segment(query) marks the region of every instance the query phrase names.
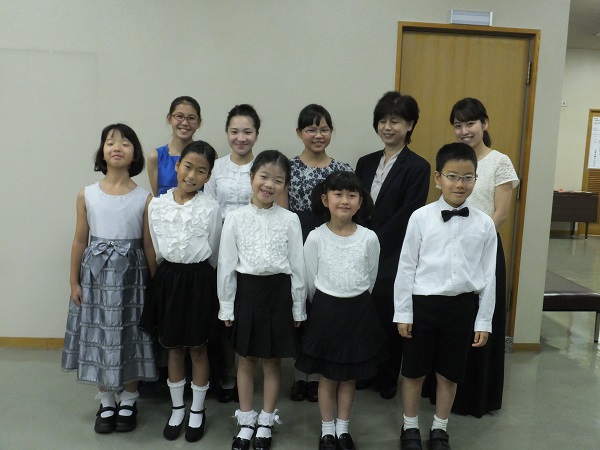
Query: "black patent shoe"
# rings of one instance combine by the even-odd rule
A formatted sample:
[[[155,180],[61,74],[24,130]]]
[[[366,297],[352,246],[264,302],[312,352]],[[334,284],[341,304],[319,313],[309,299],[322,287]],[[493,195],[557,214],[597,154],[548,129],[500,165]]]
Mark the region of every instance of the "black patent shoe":
[[[137,407],[135,402],[132,406],[119,404],[118,410],[116,416],[115,427],[115,431],[120,432],[128,432],[132,431],[136,428],[137,424]],[[122,415],[118,413],[122,410],[127,410],[131,411],[131,415]]]
[[[250,449],[251,439],[245,439],[238,436],[237,436],[235,437],[234,437],[232,445],[231,450],[248,450]],[[242,425],[239,427],[243,428],[247,428],[251,429],[254,434],[255,428],[256,427],[249,425]]]
[[[188,424],[186,429],[185,438],[187,442],[195,442],[201,439],[203,436],[205,429],[206,418],[205,409],[200,411],[196,411],[190,410],[190,418],[192,414],[203,414],[201,426],[197,427],[190,427],[189,422],[189,417],[188,420]]]
[[[218,396],[218,402],[221,403],[229,403],[235,400],[237,403],[239,400],[237,385],[230,389],[220,388]]]
[[[170,425],[168,421],[165,426],[163,432],[163,437],[167,440],[171,441],[177,439],[181,432],[183,425],[184,420],[182,420],[180,424],[174,426]],[[172,407],[173,410],[183,409],[186,405],[182,405],[177,407]]]
[[[314,403],[318,402],[318,394],[319,382],[317,381],[310,381],[308,382],[307,393],[307,400]]]
[[[430,431],[429,446],[429,450],[451,450],[449,443],[449,436],[447,432],[441,429],[434,429]]]
[[[307,397],[307,382],[303,380],[298,380],[293,383],[290,392],[290,396],[291,400],[296,401],[304,401]]]
[[[269,437],[255,437],[254,442],[254,449],[257,450],[268,450],[271,448],[272,444],[272,438],[271,436]],[[271,430],[272,431],[273,426],[265,425],[258,425],[257,429],[258,428],[267,428]]]
[[[337,448],[337,442],[335,436],[334,436],[330,434],[326,434],[320,438],[319,445],[319,450],[336,450]]]
[[[419,429],[415,428],[410,428],[406,430],[402,429],[400,437],[401,450],[422,450],[421,436]]]
[[[380,388],[380,397],[384,399],[392,399],[396,396],[397,390],[397,384],[389,384],[387,385],[382,385]]]
[[[349,433],[343,433],[338,436],[337,441],[337,450],[355,450],[354,442],[353,442],[352,438]]]
[[[96,433],[103,434],[111,433],[115,430],[116,408],[108,406],[103,408],[101,404],[96,416],[94,430]],[[103,418],[101,414],[108,411],[112,411],[113,413],[111,416]]]

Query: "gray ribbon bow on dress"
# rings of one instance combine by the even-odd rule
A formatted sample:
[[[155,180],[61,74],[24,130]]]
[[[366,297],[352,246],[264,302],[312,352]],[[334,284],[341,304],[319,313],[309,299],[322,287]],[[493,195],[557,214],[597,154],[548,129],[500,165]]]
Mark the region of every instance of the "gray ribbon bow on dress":
[[[99,258],[92,258],[90,261],[90,269],[93,276],[97,278],[100,273],[107,263],[112,258],[113,266],[116,273],[125,273],[129,265],[128,258],[112,257],[115,253],[122,256],[127,256],[131,246],[131,242],[123,243],[108,241],[97,240],[91,242],[90,247],[93,256],[102,256]]]

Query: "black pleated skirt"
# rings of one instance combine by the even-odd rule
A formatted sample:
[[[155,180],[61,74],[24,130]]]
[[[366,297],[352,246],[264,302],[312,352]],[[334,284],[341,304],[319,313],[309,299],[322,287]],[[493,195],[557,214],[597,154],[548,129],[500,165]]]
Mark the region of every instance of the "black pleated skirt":
[[[151,282],[149,296],[149,300],[144,307],[140,323],[140,327],[149,332],[157,332],[160,344],[166,348],[187,347],[196,347],[204,345],[207,341],[210,334],[218,308],[216,292],[216,272],[207,261],[189,264],[182,264],[163,261],[159,266]]]
[[[233,323],[232,338],[234,350],[243,357],[274,358],[295,357],[297,353],[297,343],[292,310],[291,279],[288,274],[280,274],[260,276],[237,273],[237,288],[234,307],[235,319]]]
[[[311,316],[307,325],[306,333],[302,340],[301,349],[296,361],[296,368],[306,373],[318,373],[331,380],[342,381],[372,378],[377,372],[378,364],[387,357],[385,334],[380,325],[372,299],[368,291],[356,297],[350,298],[338,298],[323,293],[317,290],[313,298]]]

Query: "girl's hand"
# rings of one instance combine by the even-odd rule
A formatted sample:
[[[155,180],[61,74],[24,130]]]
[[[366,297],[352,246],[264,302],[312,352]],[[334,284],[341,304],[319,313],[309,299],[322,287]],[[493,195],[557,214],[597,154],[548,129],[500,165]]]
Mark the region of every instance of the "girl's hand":
[[[412,338],[412,324],[410,323],[398,323],[397,325],[398,331],[401,336],[405,338]]]
[[[233,321],[231,320],[225,320],[224,323],[226,327],[231,327],[233,325]]]
[[[302,323],[301,321],[295,321],[294,324],[295,328],[299,328]]]
[[[474,341],[472,345],[474,347],[482,347],[486,345],[489,335],[489,333],[484,331],[475,331]]]
[[[71,287],[71,291],[70,296],[71,300],[75,303],[76,306],[81,306],[82,302],[82,290],[81,286],[78,284]]]

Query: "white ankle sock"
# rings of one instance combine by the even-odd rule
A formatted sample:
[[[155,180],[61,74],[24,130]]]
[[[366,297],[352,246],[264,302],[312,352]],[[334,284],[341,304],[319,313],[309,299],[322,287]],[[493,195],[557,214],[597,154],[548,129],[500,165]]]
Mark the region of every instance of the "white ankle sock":
[[[102,407],[111,407],[116,408],[116,402],[114,392],[110,391],[100,391],[95,397],[95,399],[100,400]],[[110,417],[115,413],[111,411],[106,411],[100,414],[102,418]]]
[[[190,413],[188,425],[193,428],[198,428],[201,426],[203,419],[203,413],[197,414],[204,409],[204,403],[207,391],[209,388],[209,384],[200,387],[195,385],[192,381],[191,385],[193,396],[191,411],[192,411],[197,413]]]
[[[183,398],[186,381],[185,379],[174,383],[167,379],[167,384],[169,388],[172,401],[172,406],[175,407],[184,406]],[[180,425],[183,421],[185,416],[185,408],[181,408],[177,409],[172,409],[170,418],[168,424],[171,426],[176,426]]]
[[[433,422],[432,425],[431,429],[441,429],[445,431],[447,430],[448,419],[441,419],[434,414]]]
[[[335,427],[336,435],[339,437],[341,434],[348,433],[349,421],[350,420],[344,420],[337,418],[336,421]]]
[[[333,420],[329,422],[322,421],[322,430],[321,437],[323,437],[326,435],[330,435],[334,436],[336,432],[336,428],[335,421]]]
[[[139,391],[131,392],[123,390],[120,396],[120,404],[123,406],[133,406],[139,396]],[[133,411],[126,409],[119,410],[119,416],[129,416],[133,414]]]
[[[402,429],[406,430],[412,428],[419,428],[418,417],[418,415],[414,417],[408,417],[405,415],[403,415],[404,424]]]
[[[251,440],[254,433],[254,429],[256,428],[256,423],[257,413],[253,410],[243,412],[240,410],[236,410],[235,415],[238,421],[238,425],[240,425],[240,430],[237,436],[243,439]],[[251,426],[252,428],[248,428],[247,426]],[[241,426],[245,424],[246,426]]]
[[[258,425],[257,430],[256,437],[268,438],[272,436],[272,429],[270,428],[277,419],[278,421],[277,410],[272,413],[268,413],[261,409],[261,413],[259,414],[257,423]]]

